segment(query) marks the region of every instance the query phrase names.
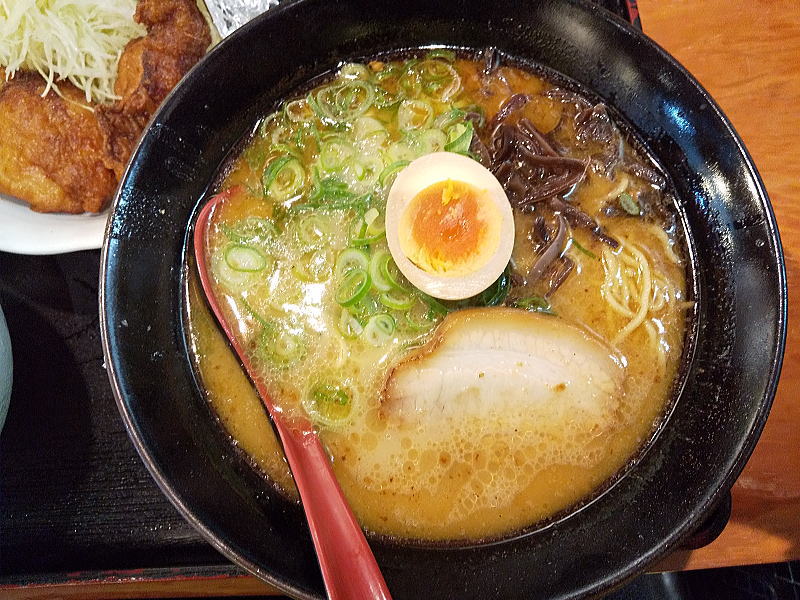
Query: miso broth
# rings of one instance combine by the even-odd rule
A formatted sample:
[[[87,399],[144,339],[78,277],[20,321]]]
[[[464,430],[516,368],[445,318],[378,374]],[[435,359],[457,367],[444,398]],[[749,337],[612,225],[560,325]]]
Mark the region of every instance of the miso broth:
[[[218,191],[228,196],[213,217],[209,240],[210,264],[217,288],[275,402],[284,411],[310,417],[331,457],[334,471],[361,525],[375,534],[422,540],[473,540],[499,537],[541,522],[589,498],[625,466],[650,439],[671,398],[681,359],[687,318],[686,256],[666,181],[657,168],[633,148],[604,108],[534,73],[485,61],[462,59],[441,51],[417,58],[344,65],[331,80],[283,104],[259,123],[251,140],[229,166]],[[400,418],[386,400],[385,387],[396,367],[436,336],[447,316],[470,307],[529,311],[580,332],[607,350],[622,375],[619,392],[586,412],[552,402],[514,403],[475,414],[450,406],[413,420]],[[387,247],[384,224],[387,194],[397,174],[417,157],[439,151],[459,153],[484,163],[501,181],[514,211],[515,237],[511,262],[497,281],[480,295],[461,301],[441,301],[416,290],[397,269]],[[189,288],[191,344],[211,404],[234,441],[282,491],[296,498],[291,477],[262,405],[207,310],[194,279]]]

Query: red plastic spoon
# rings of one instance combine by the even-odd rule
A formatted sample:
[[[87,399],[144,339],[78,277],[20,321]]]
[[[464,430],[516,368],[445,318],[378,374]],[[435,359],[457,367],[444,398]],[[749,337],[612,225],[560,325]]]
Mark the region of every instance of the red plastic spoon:
[[[209,200],[199,213],[196,219],[193,242],[201,284],[212,310],[253,383],[277,430],[290,468],[298,489],[312,536],[328,596],[332,600],[391,600],[391,596],[370,548],[333,474],[329,459],[310,422],[305,419],[289,419],[274,406],[260,378],[256,377],[251,364],[219,304],[215,295],[207,264],[206,242],[211,215],[219,204],[229,197],[229,193],[224,192]]]

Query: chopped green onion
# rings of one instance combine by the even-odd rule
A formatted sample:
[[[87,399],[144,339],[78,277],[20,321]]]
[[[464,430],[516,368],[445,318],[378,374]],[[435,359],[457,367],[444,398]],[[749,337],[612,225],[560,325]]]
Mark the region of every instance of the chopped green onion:
[[[347,248],[340,253],[335,264],[335,275],[338,280],[349,271],[358,268],[366,271],[369,267],[370,258],[365,251],[355,248]]]
[[[597,260],[598,259],[597,255],[592,252],[583,246],[574,238],[570,238],[572,245],[574,245],[576,249],[585,254],[593,259]]]
[[[341,168],[345,163],[349,159],[355,154],[355,149],[347,142],[337,139],[323,143],[320,149],[319,160],[322,168],[328,171],[333,171]]]
[[[293,272],[301,281],[316,283],[327,280],[331,272],[331,260],[330,252],[326,249],[319,249],[305,254],[293,264]]]
[[[271,327],[271,324],[268,323],[265,318],[256,311],[248,301],[244,294],[239,298],[242,304],[250,315],[254,319],[260,324],[264,327]]]
[[[400,171],[408,165],[411,162],[407,160],[400,160],[392,163],[387,166],[382,172],[379,177],[379,182],[383,187],[389,183],[389,179],[396,175]]]
[[[364,269],[358,268],[353,268],[345,273],[336,291],[335,298],[338,304],[342,306],[352,306],[361,300],[367,293],[370,287],[370,276]]]
[[[246,272],[255,272],[262,271],[267,265],[267,258],[259,251],[252,247],[240,244],[230,244],[226,249],[224,255],[225,261],[229,267],[235,271]]]
[[[280,202],[288,199],[293,196],[301,189],[305,182],[305,173],[299,161],[294,156],[282,156],[272,161],[264,173],[262,179],[265,194]]]
[[[303,217],[297,226],[296,233],[298,240],[304,245],[314,247],[321,245],[325,239],[331,234],[331,223],[327,218],[319,214],[313,214]]]
[[[386,307],[393,310],[399,310],[404,311],[412,308],[416,300],[414,296],[410,294],[396,290],[383,291],[379,298],[381,303]]]
[[[439,152],[445,149],[448,141],[446,135],[443,131],[436,129],[427,129],[420,132],[416,139],[416,141],[419,146],[419,154],[423,155],[435,152]]]
[[[433,313],[438,316],[444,316],[448,314],[449,310],[447,307],[436,299],[418,290],[417,292],[418,297],[426,303],[429,309]]]
[[[384,167],[383,161],[378,155],[372,154],[364,154],[349,159],[339,173],[340,177],[347,182],[352,190],[357,193],[365,193],[371,191],[375,186]]]
[[[539,312],[544,314],[555,315],[555,312],[551,310],[551,304],[546,298],[538,296],[531,296],[529,297],[523,298],[516,300],[513,304],[514,307],[523,309],[535,312]]]
[[[322,118],[335,123],[342,123],[354,120],[362,115],[369,109],[373,102],[375,94],[373,86],[365,81],[355,80],[342,80],[322,88],[316,93],[315,102],[311,106]]]
[[[339,71],[338,76],[343,79],[358,80],[369,80],[370,76],[370,71],[365,65],[357,63],[349,63],[342,66]]]
[[[454,51],[446,49],[435,49],[428,52],[425,57],[427,59],[441,59],[445,60],[449,62],[454,62],[456,58],[456,55]]]
[[[219,227],[224,234],[229,240],[242,243],[247,242],[256,243],[260,242],[262,243],[273,237],[278,233],[273,223],[264,218],[250,216],[230,226],[222,222]]]
[[[363,216],[354,221],[350,229],[350,243],[355,246],[363,246],[370,245],[383,238],[386,229],[383,230],[370,232],[370,227],[366,222]]]
[[[301,358],[305,352],[304,336],[292,332],[284,326],[277,324],[267,323],[263,329],[259,341],[259,348],[260,352],[268,361],[281,366],[284,366],[294,362]]]
[[[348,339],[354,339],[361,335],[364,329],[360,322],[346,308],[342,308],[339,319],[337,323],[337,327],[342,336]]]
[[[418,153],[407,140],[403,140],[394,143],[389,146],[386,152],[389,159],[395,164],[399,162],[403,162],[407,163],[418,157]]]
[[[421,82],[421,86],[425,93],[432,98],[440,102],[446,102],[455,96],[461,89],[461,78],[451,64],[442,60],[429,59],[424,60],[414,67],[415,72],[417,73]]]
[[[402,95],[398,93],[393,93],[382,87],[376,87],[375,92],[374,105],[379,108],[386,109],[391,108],[403,99]]]
[[[380,302],[373,294],[369,293],[356,303],[348,307],[347,310],[354,316],[358,318],[361,322],[365,322],[381,308]]]
[[[467,120],[466,124],[457,124],[453,126],[450,132],[450,141],[444,147],[445,151],[468,155],[472,140],[474,131],[473,123]]]
[[[385,266],[391,258],[391,255],[385,250],[379,250],[371,257],[369,268],[369,273],[374,286],[379,290],[385,292],[392,289],[392,282],[384,278]]]
[[[434,110],[429,103],[421,100],[403,100],[399,106],[397,116],[398,126],[404,130],[422,129],[428,126],[433,116]]]
[[[353,126],[352,133],[354,139],[361,141],[374,137],[379,136],[382,138],[388,135],[388,133],[383,123],[374,117],[366,116],[362,116],[356,120]]]
[[[373,207],[368,210],[364,215],[363,219],[367,226],[366,234],[370,236],[378,236],[385,233],[385,218],[377,208]]]
[[[498,306],[502,304],[508,295],[511,288],[511,279],[508,266],[497,280],[488,288],[480,294],[481,303],[485,306]]]
[[[405,292],[407,291],[407,282],[400,272],[390,254],[387,258],[383,258],[379,264],[379,269],[382,279],[386,281],[395,289]]]
[[[322,425],[331,426],[339,425],[349,417],[352,409],[350,394],[347,389],[338,383],[320,382],[311,387],[303,400],[303,407],[314,422]]]
[[[433,127],[443,130],[447,129],[452,126],[463,121],[466,114],[462,109],[456,108],[452,108],[436,117],[433,124]]]
[[[412,331],[420,332],[429,330],[438,320],[441,316],[429,307],[427,303],[418,297],[413,305],[404,314],[405,323]]]
[[[288,119],[293,122],[298,123],[308,123],[314,116],[314,112],[306,99],[298,99],[287,103],[284,110]]]
[[[386,313],[379,313],[370,317],[364,329],[363,336],[368,343],[376,347],[384,345],[391,340],[396,328],[396,321],[392,316]]]
[[[630,193],[624,192],[617,197],[621,207],[629,214],[633,216],[640,216],[641,212],[640,207],[638,203],[633,197]]]
[[[239,293],[245,291],[259,280],[259,276],[254,272],[237,270],[232,268],[225,259],[224,252],[215,252],[212,258],[212,271],[217,281],[230,291]]]

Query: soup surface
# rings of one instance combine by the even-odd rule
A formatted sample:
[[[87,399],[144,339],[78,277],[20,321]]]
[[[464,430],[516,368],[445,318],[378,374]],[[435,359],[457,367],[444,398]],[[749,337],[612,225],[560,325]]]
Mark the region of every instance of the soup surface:
[[[623,468],[651,436],[670,399],[682,354],[687,308],[684,253],[664,176],[628,143],[604,108],[531,72],[485,60],[467,60],[439,51],[413,59],[344,65],[334,78],[263,119],[240,155],[231,163],[219,191],[227,196],[214,215],[209,233],[209,261],[218,293],[280,409],[310,417],[330,453],[335,473],[362,526],[377,534],[425,540],[475,540],[502,536],[542,521],[585,500]],[[466,155],[486,166],[503,186],[513,210],[514,250],[504,273],[482,293],[458,302],[436,299],[415,288],[398,270],[385,242],[386,200],[397,174],[418,157],[442,151]],[[263,408],[205,306],[195,281],[190,281],[189,298],[192,348],[211,403],[233,440],[287,495],[296,495],[289,471]],[[442,183],[434,193],[452,194],[454,186]],[[458,248],[457,236],[446,242]]]

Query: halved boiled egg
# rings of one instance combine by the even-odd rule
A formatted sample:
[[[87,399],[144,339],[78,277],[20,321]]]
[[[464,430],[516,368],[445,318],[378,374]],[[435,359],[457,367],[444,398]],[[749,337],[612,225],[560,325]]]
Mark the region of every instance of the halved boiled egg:
[[[514,224],[511,206],[501,185],[491,172],[474,160],[459,154],[439,151],[416,159],[398,174],[388,196],[386,211],[386,233],[389,249],[399,269],[410,282],[424,292],[436,298],[454,300],[471,297],[486,289],[502,274],[510,259],[514,243]]]

